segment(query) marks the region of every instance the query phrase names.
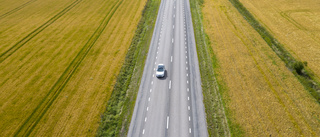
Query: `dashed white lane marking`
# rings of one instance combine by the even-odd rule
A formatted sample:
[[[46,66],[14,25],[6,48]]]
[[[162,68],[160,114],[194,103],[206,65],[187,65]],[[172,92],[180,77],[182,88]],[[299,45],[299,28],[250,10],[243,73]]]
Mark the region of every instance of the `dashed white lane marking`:
[[[148,108],[147,106],[147,110],[148,112]]]
[[[158,52],[157,53],[158,55]]]
[[[146,133],[145,132],[145,129],[144,128],[142,134]]]
[[[154,69],[155,71],[155,68]]]
[[[160,43],[159,41],[158,45],[160,45]],[[160,42],[160,38],[159,40]]]
[[[152,89],[150,89],[150,92],[152,92]]]
[[[189,117],[189,122],[191,119],[189,115]]]
[[[153,84],[153,81],[150,83]]]
[[[187,42],[184,43],[187,44]]]
[[[187,56],[186,57],[187,59]]]
[[[175,10],[175,5],[174,8]]]
[[[156,58],[157,60],[157,57]]]
[[[174,30],[174,26],[173,24],[173,28]]]
[[[145,117],[145,123],[147,121],[147,117]]]
[[[153,76],[154,78],[154,73]]]
[[[173,61],[173,57],[171,55],[171,63]]]
[[[188,110],[190,110],[190,106],[188,106]]]
[[[171,79],[169,82],[169,89],[171,89]]]
[[[159,47],[158,48],[159,50]]]
[[[186,67],[186,70],[188,70],[188,67]]]
[[[186,63],[187,65],[187,62]]]
[[[173,44],[174,40],[172,37],[172,42]]]
[[[186,52],[187,54],[187,51]]]
[[[189,96],[188,99],[189,101]]]
[[[156,65],[156,62],[155,63]]]
[[[169,126],[169,116],[167,116],[167,130]]]
[[[150,101],[150,97],[149,96],[148,101]]]
[[[189,88],[187,88],[188,93],[189,92]]]
[[[172,16],[175,18],[175,15]]]
[[[187,76],[188,78],[188,73]]]
[[[187,85],[189,83],[187,80]]]
[[[191,128],[189,128],[189,133],[191,133]]]

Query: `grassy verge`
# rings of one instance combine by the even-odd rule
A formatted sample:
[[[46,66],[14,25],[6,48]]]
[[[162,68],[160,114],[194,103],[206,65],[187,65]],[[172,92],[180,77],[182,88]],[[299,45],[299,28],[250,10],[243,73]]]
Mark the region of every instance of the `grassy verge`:
[[[203,3],[203,0],[190,0],[191,10],[196,42],[197,50],[199,61],[203,93],[205,109],[206,113],[207,125],[209,136],[233,136],[231,135],[243,136],[244,131],[240,127],[237,123],[233,122],[232,117],[232,112],[226,107],[225,107],[228,102],[228,97],[226,93],[227,87],[220,76],[219,67],[218,61],[212,49],[210,41],[204,31],[202,21],[202,16],[201,7]]]
[[[273,37],[269,31],[257,20],[255,18],[243,5],[239,0],[229,0],[232,4],[239,12],[244,18],[260,35],[265,41],[272,49],[282,61],[284,61],[288,69],[299,79],[300,83],[304,86],[306,90],[308,90],[313,97],[320,103],[320,84],[319,82],[314,75],[307,66],[307,62],[302,62],[296,59],[285,49],[281,43],[279,43],[277,39]]]
[[[137,29],[131,43],[131,45],[126,56],[125,61],[122,67],[118,76],[111,96],[108,102],[105,113],[101,117],[101,122],[97,132],[97,136],[126,136],[131,121],[131,117],[133,112],[136,98],[139,88],[140,82],[143,72],[143,70],[153,32],[154,25],[156,21],[158,9],[160,4],[160,0],[148,0],[144,9],[142,13],[142,17],[137,25]]]

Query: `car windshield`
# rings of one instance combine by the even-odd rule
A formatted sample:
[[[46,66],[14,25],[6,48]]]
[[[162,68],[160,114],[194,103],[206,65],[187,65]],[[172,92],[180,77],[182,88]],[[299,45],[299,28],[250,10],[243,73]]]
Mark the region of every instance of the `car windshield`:
[[[158,71],[164,71],[164,70],[163,66],[159,66],[157,70]]]

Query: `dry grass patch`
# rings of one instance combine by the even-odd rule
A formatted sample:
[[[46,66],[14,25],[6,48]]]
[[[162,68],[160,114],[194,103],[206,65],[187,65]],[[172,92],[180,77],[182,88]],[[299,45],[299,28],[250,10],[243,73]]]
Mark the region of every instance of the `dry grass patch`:
[[[100,116],[104,110],[111,93],[114,82],[119,71],[129,46],[138,22],[141,16],[141,12],[145,4],[145,0],[124,0],[121,2],[116,0],[100,1],[82,0],[72,9],[66,13],[34,37],[11,55],[0,64],[1,71],[0,90],[3,91],[0,95],[0,118],[3,122],[0,126],[0,136],[22,135],[41,136],[78,136],[83,135],[90,136],[94,136],[99,125]],[[2,52],[22,38],[69,5],[72,1],[58,3],[57,6],[52,8],[55,12],[46,12],[47,9],[39,10],[35,8],[27,7],[22,10],[30,10],[30,17],[26,11],[24,16],[20,11],[5,18],[2,20],[16,22],[10,26],[6,26],[5,23],[0,24],[0,28],[5,30],[0,37],[1,41],[10,41],[6,47],[0,50]],[[81,52],[84,46],[89,41],[92,43],[86,54],[79,59],[80,63],[72,72],[68,78],[62,80],[63,84],[59,81],[74,59],[78,58],[77,54]],[[18,31],[20,24],[26,24],[33,23]],[[33,12],[43,13],[43,16],[39,15],[31,16]],[[63,86],[57,90],[50,90],[57,85]],[[38,22],[36,20],[40,17],[47,17]],[[47,4],[56,2],[49,2],[49,0],[43,2]],[[99,29],[100,33],[94,33]],[[119,7],[114,9],[118,3]]]
[[[304,88],[295,77],[285,66],[285,65],[260,36],[247,22],[232,5],[229,1],[223,0],[205,0],[203,11],[205,29],[211,42],[212,47],[215,54],[220,65],[218,72],[218,76],[225,82],[227,89],[223,96],[224,97],[229,111],[232,117],[228,117],[231,123],[239,124],[241,128],[245,131],[246,136],[297,136],[301,135],[308,136],[319,136],[320,120],[320,106],[316,101]],[[237,135],[234,129],[233,135]]]

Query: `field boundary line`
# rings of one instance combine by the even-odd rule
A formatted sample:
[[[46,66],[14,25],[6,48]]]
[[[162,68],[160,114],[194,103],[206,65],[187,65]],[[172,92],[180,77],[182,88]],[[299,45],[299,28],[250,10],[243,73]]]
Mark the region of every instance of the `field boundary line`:
[[[1,15],[0,16],[0,20],[18,11],[31,4],[35,2],[36,1],[38,0],[31,0],[27,2],[9,11]]]
[[[34,110],[32,113],[24,122],[15,133],[14,136],[29,136],[35,127],[39,122],[61,92],[64,88],[77,69],[80,65],[91,49],[102,33],[105,29],[113,15],[123,1],[123,0],[119,1],[118,1],[112,9],[107,14],[102,21],[99,26],[83,47],[64,72],[50,90],[40,103]]]
[[[75,0],[74,2],[69,5],[57,14],[51,18],[46,22],[39,27],[34,30],[30,33],[15,44],[6,51],[5,52],[0,54],[0,63],[1,63],[7,58],[13,54],[13,53],[19,49],[33,38],[36,36],[45,29],[52,24],[62,16],[65,14],[81,2],[83,0]]]

